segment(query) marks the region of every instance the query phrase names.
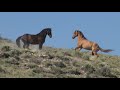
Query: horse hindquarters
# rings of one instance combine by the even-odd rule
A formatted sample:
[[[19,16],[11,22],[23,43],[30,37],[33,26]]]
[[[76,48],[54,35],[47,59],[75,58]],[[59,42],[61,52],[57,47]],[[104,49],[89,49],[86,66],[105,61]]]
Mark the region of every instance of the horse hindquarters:
[[[92,48],[92,55],[96,55],[98,57],[97,51],[98,53],[99,50],[99,45],[97,43],[93,43]]]
[[[17,46],[20,47],[20,40],[22,36],[21,36],[17,38],[16,41]]]

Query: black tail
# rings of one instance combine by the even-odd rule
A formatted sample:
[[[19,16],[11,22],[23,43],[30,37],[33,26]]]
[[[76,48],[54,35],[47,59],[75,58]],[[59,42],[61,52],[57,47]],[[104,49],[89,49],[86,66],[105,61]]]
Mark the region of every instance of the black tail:
[[[107,53],[112,51],[114,50],[108,49],[104,49],[100,48],[101,51]]]
[[[20,47],[20,40],[22,36],[21,36],[17,38],[16,41],[17,46]]]

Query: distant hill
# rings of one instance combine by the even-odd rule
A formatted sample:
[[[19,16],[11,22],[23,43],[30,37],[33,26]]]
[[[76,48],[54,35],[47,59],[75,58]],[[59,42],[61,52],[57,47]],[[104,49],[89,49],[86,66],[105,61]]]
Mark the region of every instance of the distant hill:
[[[82,52],[76,51],[72,49],[68,49],[56,48],[44,46],[42,50],[38,50],[38,47],[33,46],[29,47],[31,48],[30,50],[26,50],[22,48],[18,48],[15,43],[8,39],[7,39],[0,37],[0,78],[32,78],[30,77],[35,78],[120,78],[120,58],[119,56],[115,56],[100,54],[100,57],[97,58],[92,56],[90,52]]]

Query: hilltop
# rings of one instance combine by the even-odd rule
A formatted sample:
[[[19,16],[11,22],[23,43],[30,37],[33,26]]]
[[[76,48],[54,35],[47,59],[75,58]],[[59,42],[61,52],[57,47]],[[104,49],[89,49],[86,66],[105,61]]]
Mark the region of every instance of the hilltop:
[[[38,47],[32,47],[34,46],[29,47],[31,48],[30,50],[26,50],[22,48],[18,48],[15,43],[8,39],[7,39],[0,37],[0,78],[120,78],[120,57],[118,56],[116,56],[101,54],[100,55],[98,58],[91,56],[90,52],[81,52],[70,49],[56,48],[44,46],[42,50],[38,50]]]

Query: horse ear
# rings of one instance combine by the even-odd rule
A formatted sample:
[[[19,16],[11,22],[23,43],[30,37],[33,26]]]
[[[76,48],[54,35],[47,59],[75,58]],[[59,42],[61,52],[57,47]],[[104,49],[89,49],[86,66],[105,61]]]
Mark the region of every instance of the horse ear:
[[[74,31],[78,33],[78,30],[76,30]]]
[[[80,31],[78,31],[82,34],[84,34]]]
[[[50,27],[47,31],[46,29],[48,35],[49,32],[51,32],[51,28]]]
[[[79,33],[79,30],[77,30],[77,33]]]

